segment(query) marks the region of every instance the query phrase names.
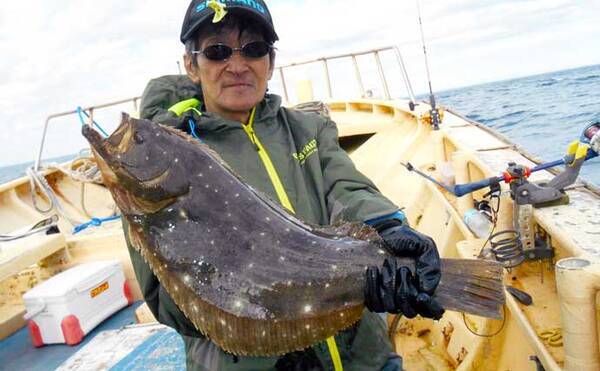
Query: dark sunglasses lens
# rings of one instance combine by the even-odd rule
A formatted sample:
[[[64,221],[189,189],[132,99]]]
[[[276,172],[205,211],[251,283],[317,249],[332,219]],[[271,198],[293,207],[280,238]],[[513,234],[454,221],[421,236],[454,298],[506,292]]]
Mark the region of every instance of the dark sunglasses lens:
[[[229,46],[225,45],[217,44],[219,45],[213,45],[206,47],[203,51],[203,53],[207,59],[215,61],[220,61],[224,60],[228,58],[232,55],[233,51]]]
[[[243,46],[242,51],[245,56],[251,58],[259,58],[263,57],[269,53],[271,47],[268,43],[260,41],[252,42],[247,44]]]

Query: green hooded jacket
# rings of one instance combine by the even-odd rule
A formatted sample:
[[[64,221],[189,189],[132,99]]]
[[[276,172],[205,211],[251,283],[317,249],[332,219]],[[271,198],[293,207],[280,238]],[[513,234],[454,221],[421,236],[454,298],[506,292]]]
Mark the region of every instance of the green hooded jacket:
[[[253,126],[255,137],[268,154],[296,215],[307,222],[324,225],[340,221],[366,221],[397,213],[398,207],[381,195],[373,183],[356,169],[347,154],[339,145],[336,124],[329,119],[313,113],[306,113],[282,107],[280,96],[267,94],[257,107]],[[150,81],[142,97],[140,117],[190,132],[190,119],[194,120],[196,127],[194,134],[214,150],[251,186],[274,199],[278,200],[278,194],[254,143],[239,122],[230,121],[203,111],[201,103],[181,115],[169,110],[176,103],[194,98],[202,100],[200,88],[184,76],[166,76]],[[183,336],[186,347],[188,369],[201,370],[242,370],[315,369],[334,370],[333,360],[326,342],[318,343],[308,351],[317,364],[294,363],[295,356],[301,358],[307,352],[297,352],[286,357],[235,357],[224,352],[200,333],[178,308],[140,255],[128,244],[133,265],[146,302],[158,321],[175,329]],[[335,338],[344,370],[379,370],[385,365],[392,352],[385,325],[378,315],[365,310],[359,323],[337,334]]]

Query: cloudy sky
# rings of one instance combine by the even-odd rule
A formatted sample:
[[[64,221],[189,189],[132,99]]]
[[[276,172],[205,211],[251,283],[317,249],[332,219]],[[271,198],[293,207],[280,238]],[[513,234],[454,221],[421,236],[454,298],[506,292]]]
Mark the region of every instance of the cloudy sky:
[[[178,72],[177,61],[181,59],[182,47],[178,40],[181,21],[190,0],[50,0],[17,1],[4,0],[0,12],[0,166],[32,160],[38,149],[44,119],[48,114],[139,95],[150,78]],[[598,46],[600,5],[599,0],[422,0],[422,11],[434,88],[439,90],[581,66],[600,63],[600,50]],[[425,92],[426,84],[415,1],[381,0],[269,0],[269,5],[281,40],[278,44],[278,63],[286,63],[326,55],[395,44],[401,47],[415,91]],[[80,139],[77,118],[57,122],[51,126],[45,156],[49,157],[71,153],[85,145]],[[115,126],[116,110],[97,117],[109,129]],[[391,72],[394,95],[404,95],[397,73]],[[313,77],[315,71],[290,71],[291,79]],[[362,58],[361,69],[367,74],[373,71],[373,61]],[[366,86],[377,91],[377,83],[366,78]],[[277,91],[281,84],[273,80],[272,89]],[[347,69],[340,66],[336,75],[343,75]],[[129,105],[118,109],[130,110]]]

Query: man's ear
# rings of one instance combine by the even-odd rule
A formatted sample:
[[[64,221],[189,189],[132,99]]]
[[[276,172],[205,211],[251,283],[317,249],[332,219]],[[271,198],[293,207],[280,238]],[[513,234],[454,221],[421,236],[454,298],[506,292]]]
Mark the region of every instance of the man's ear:
[[[270,65],[268,73],[268,77],[267,81],[270,81],[273,75],[275,67],[275,59],[274,57],[272,63],[270,63]]]
[[[198,67],[194,65],[192,57],[190,57],[187,53],[183,55],[184,63],[184,64],[187,75],[194,83],[199,84],[201,83],[200,79],[200,75]]]

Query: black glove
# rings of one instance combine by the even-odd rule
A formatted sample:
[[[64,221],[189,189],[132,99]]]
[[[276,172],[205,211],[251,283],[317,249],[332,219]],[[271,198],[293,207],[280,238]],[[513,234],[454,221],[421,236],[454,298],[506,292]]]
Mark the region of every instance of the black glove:
[[[432,296],[441,278],[441,262],[436,245],[432,238],[418,232],[396,219],[390,219],[381,222],[373,226],[378,232],[385,244],[385,248],[393,255],[399,257],[410,257],[415,258],[415,263],[416,287],[418,291]]]
[[[366,273],[367,275],[365,293],[365,304],[368,309],[374,312],[386,312],[396,314],[401,314],[409,318],[413,318],[418,314],[424,317],[436,319],[440,319],[444,313],[444,309],[429,294],[418,291],[416,286],[417,282],[415,278],[408,267],[404,266],[398,267],[396,258],[389,257],[385,259],[380,271],[378,267],[373,266],[368,268]]]

